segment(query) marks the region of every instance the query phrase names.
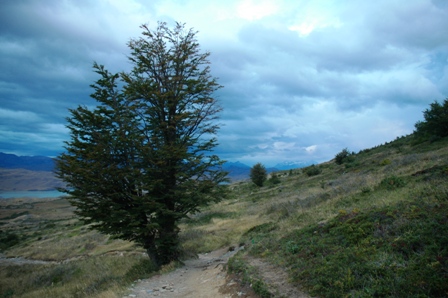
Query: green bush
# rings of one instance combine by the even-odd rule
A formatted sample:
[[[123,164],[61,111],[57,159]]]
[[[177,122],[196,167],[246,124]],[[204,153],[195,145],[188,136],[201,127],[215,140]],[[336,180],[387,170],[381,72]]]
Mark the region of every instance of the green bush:
[[[323,171],[320,168],[320,167],[313,165],[310,166],[304,169],[304,171],[306,175],[312,177],[310,176],[315,176],[321,173]]]
[[[354,156],[354,152],[351,152],[351,154],[347,148],[345,148],[335,156],[335,160],[336,164],[341,165],[341,164],[353,161],[354,159],[353,154]]]
[[[388,159],[383,159],[385,160],[381,161],[380,165],[383,166],[385,166],[391,164],[391,161]]]
[[[3,251],[19,243],[20,242],[20,238],[17,234],[13,233],[0,231],[0,251]]]
[[[380,187],[383,188],[390,190],[391,190],[405,186],[406,184],[405,180],[403,178],[395,176],[391,176],[384,178],[380,183]]]
[[[272,173],[271,176],[268,181],[269,184],[274,185],[281,183],[281,182],[277,174],[276,173]]]

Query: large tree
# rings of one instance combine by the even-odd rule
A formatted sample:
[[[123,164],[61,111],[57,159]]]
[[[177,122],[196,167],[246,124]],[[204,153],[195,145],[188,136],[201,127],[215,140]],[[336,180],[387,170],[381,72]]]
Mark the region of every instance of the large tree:
[[[70,115],[67,119],[71,138],[65,145],[66,152],[58,157],[56,174],[68,185],[63,191],[70,195],[68,199],[77,208],[75,213],[93,228],[116,237],[137,242],[144,247],[156,265],[162,265],[179,258],[180,250],[178,221],[192,213],[198,211],[200,207],[220,200],[225,194],[226,173],[221,169],[222,162],[218,156],[212,154],[213,148],[217,145],[216,134],[219,128],[216,119],[221,109],[213,94],[220,86],[210,74],[208,52],[201,52],[196,37],[196,32],[179,23],[172,29],[160,22],[156,30],[151,30],[144,24],[142,36],[127,43],[131,51],[129,59],[133,67],[130,72],[110,73],[102,65],[94,64],[94,69],[102,77],[92,85],[94,92],[91,96],[99,103],[93,110],[83,106],[70,110]]]

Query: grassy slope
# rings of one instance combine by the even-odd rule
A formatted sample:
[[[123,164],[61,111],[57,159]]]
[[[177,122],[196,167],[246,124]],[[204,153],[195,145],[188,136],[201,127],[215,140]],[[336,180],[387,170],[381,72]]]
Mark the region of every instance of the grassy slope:
[[[281,183],[257,188],[247,182],[232,185],[234,199],[213,207],[193,221],[187,222],[184,234],[186,247],[194,247],[204,250],[231,243],[244,243],[247,249],[230,263],[230,271],[243,273],[245,279],[253,283],[257,276],[256,269],[244,263],[249,256],[263,259],[287,269],[292,283],[313,295],[323,297],[403,297],[416,296],[439,297],[448,295],[448,179],[448,138],[432,143],[413,144],[412,135],[384,145],[357,153],[351,162],[340,165],[330,162],[319,165],[322,173],[310,177],[300,170],[296,170],[290,176],[288,172],[280,174]],[[266,287],[260,287],[261,296],[270,297]]]
[[[0,203],[0,252],[9,257],[18,257],[34,260],[46,260],[47,264],[30,264],[4,263],[0,260],[0,297],[122,297],[122,292],[135,280],[152,274],[152,267],[147,257],[143,255],[143,251],[129,242],[118,240],[114,240],[109,237],[90,230],[74,217],[73,209],[65,199],[2,199]]]
[[[248,266],[248,258],[258,258],[286,269],[293,284],[316,296],[327,297],[447,296],[448,264],[447,216],[448,190],[448,139],[414,145],[410,136],[357,154],[350,164],[339,165],[329,162],[319,165],[322,173],[310,177],[302,170],[280,173],[280,183],[259,188],[248,182],[232,183],[230,199],[209,207],[181,223],[181,237],[186,256],[232,245],[245,245],[246,249],[232,260],[228,269],[244,274],[244,281],[252,283],[261,296],[270,297],[269,291],[255,268]],[[129,242],[119,241],[89,230],[74,217],[70,206],[63,200],[10,201],[2,200],[0,214],[2,252],[8,256],[19,256],[28,258],[60,261],[73,258],[75,261],[42,265],[9,265],[0,267],[0,297],[86,297],[122,297],[122,292],[133,280],[151,275],[151,268],[141,250]]]

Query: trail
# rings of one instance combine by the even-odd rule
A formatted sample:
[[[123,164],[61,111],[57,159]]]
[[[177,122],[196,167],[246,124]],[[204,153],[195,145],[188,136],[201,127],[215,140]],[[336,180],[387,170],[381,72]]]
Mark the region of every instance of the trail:
[[[259,297],[252,293],[252,289],[241,290],[237,284],[228,278],[225,269],[228,259],[238,251],[228,251],[228,249],[220,249],[207,254],[200,254],[198,259],[194,259],[185,261],[185,266],[181,267],[170,273],[155,276],[149,279],[138,281],[129,291],[125,297],[135,297],[139,298],[150,297],[170,297],[211,298],[252,297],[252,298]]]

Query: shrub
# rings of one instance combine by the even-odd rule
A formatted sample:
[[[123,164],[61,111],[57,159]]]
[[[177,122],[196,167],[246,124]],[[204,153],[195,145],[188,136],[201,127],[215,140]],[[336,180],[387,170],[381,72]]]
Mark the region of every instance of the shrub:
[[[353,161],[353,158],[354,152],[350,153],[348,149],[346,148],[345,148],[335,156],[335,160],[336,164],[340,165],[344,163]]]
[[[304,170],[305,174],[306,174],[311,177],[312,176],[314,176],[319,174],[323,171],[320,168],[320,167],[313,165],[312,165],[308,167]]]
[[[268,183],[272,184],[273,185],[281,183],[281,182],[277,174],[273,173],[272,172],[270,179],[269,178]]]
[[[403,179],[403,178],[395,176],[391,176],[384,178],[380,183],[380,187],[390,190],[391,190],[402,187],[406,185],[406,183]]]
[[[3,251],[19,243],[20,242],[20,238],[17,234],[13,233],[0,231],[0,251]]]
[[[260,163],[256,163],[251,169],[250,174],[251,181],[256,185],[260,187],[262,187],[267,178],[267,172],[265,166]]]
[[[383,166],[385,166],[391,164],[391,161],[388,159],[383,159],[385,160],[381,161],[380,165]]]

